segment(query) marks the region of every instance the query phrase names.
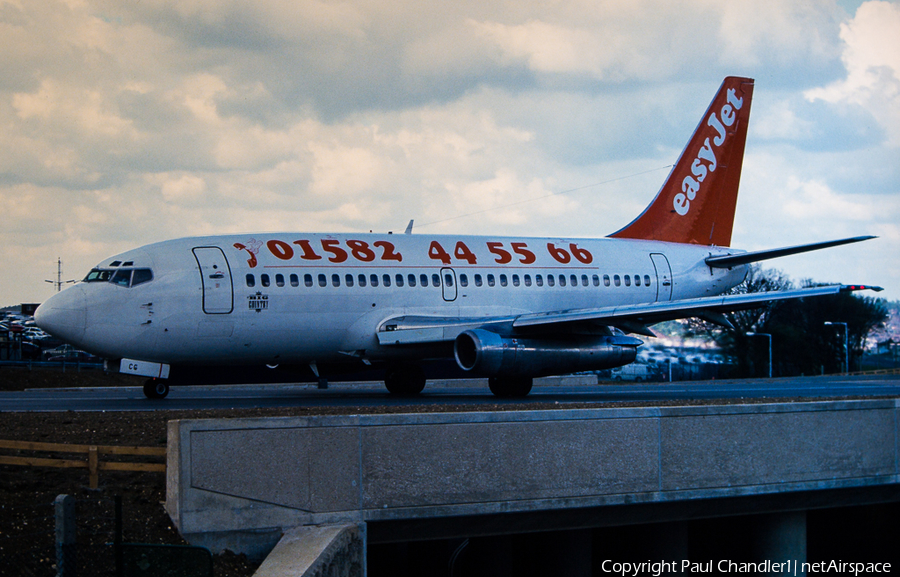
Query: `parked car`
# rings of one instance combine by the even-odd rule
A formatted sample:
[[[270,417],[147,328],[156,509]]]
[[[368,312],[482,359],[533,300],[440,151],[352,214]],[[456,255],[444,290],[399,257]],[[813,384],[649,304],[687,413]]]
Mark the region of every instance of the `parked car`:
[[[74,348],[72,345],[64,344],[55,348],[44,351],[44,357],[46,361],[51,362],[100,362],[99,358],[88,353]]]
[[[654,366],[643,364],[635,363],[612,369],[611,374],[611,378],[616,381],[634,381],[638,382],[645,381],[659,381],[663,380],[663,376],[659,370]]]

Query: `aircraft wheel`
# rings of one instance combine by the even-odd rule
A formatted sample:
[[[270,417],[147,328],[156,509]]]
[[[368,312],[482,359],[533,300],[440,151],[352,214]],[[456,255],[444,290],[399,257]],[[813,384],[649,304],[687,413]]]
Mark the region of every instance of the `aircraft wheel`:
[[[404,396],[413,396],[419,394],[424,389],[426,382],[424,372],[419,365],[411,364],[389,368],[385,376],[385,385],[389,392],[395,395]]]
[[[148,399],[163,399],[168,395],[170,388],[167,382],[162,379],[148,379],[143,386],[143,392]]]
[[[489,387],[491,391],[495,396],[505,398],[518,398],[527,396],[532,389],[533,379],[528,377],[491,377],[489,380]]]

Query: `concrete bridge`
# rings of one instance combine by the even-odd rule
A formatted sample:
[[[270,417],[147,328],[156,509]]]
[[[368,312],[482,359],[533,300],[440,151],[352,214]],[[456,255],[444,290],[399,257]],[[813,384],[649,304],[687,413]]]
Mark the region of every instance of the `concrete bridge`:
[[[366,574],[449,574],[464,566],[468,575],[605,574],[618,562],[673,561],[661,573],[687,574],[695,564],[718,562],[769,563],[764,572],[804,574],[813,544],[826,555],[841,553],[828,543],[854,538],[880,555],[879,539],[897,539],[896,514],[900,509],[900,400],[876,400],[704,405],[669,407],[580,409],[174,421],[169,424],[167,511],[190,543],[268,558],[257,575]],[[895,562],[894,546],[879,557],[852,561]]]

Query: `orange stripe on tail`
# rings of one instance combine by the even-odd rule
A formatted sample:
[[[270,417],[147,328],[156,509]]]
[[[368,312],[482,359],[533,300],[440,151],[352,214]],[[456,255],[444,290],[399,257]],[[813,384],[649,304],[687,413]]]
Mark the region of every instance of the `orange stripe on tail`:
[[[726,246],[730,245],[749,117],[754,80],[727,76],[668,178],[654,200],[636,220],[609,237],[651,240],[693,244]]]

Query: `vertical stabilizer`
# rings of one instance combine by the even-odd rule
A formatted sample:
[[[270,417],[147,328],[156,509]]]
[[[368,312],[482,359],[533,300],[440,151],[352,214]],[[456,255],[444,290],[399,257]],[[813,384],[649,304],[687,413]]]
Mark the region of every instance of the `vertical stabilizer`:
[[[614,238],[627,238],[707,245],[730,246],[731,237],[746,138],[754,80],[727,76],[668,178],[656,197],[643,213],[629,225],[610,236]]]

